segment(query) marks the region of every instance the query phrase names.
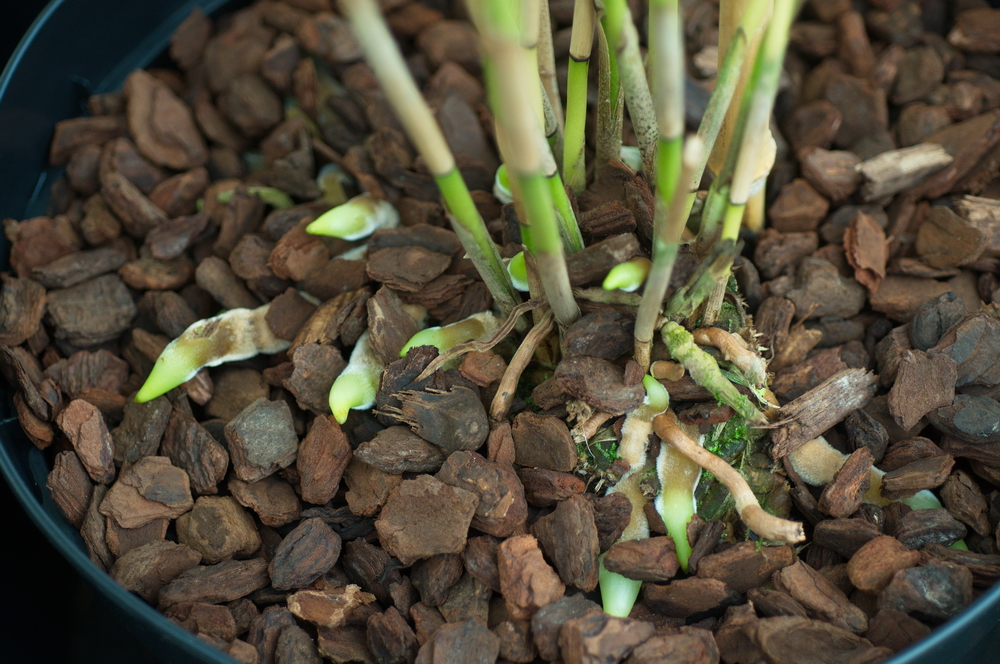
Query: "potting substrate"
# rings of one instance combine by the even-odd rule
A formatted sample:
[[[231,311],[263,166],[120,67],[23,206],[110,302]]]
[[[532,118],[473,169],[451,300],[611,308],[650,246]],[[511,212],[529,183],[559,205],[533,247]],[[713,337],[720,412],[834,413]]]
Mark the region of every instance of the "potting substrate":
[[[768,181],[767,229],[750,236],[733,270],[740,294],[727,297],[731,322],[763,350],[779,404],[767,428],[750,427],[687,375],[661,377],[679,422],[707,434],[709,446],[740,470],[767,511],[806,524],[807,542],[791,545],[759,540],[738,519],[726,488],[704,476],[686,573],[652,503],[646,508],[650,538],[619,542],[632,510],[623,493],[607,492],[630,468],[614,453],[624,417],[643,403],[642,371],[630,358],[637,296],[595,288],[614,265],[649,252],[653,200],[644,177],[623,162],[612,162],[574,202],[587,248],[567,258],[583,318],[543,339],[515,389],[504,386],[523,333],[503,335],[430,373],[435,347],[399,351],[416,330],[415,306],[438,326],[490,309],[493,300],[448,223],[434,180],[407,140],[342,17],[325,0],[265,1],[212,20],[197,9],[177,28],[162,66],[129,72],[122,91],[90,95],[87,115],[57,123],[49,156],[66,173],[52,187],[47,215],[5,222],[12,271],[4,274],[0,356],[22,430],[51,464],[46,484],[57,507],[80,533],[92,562],[173,621],[241,662],[432,662],[877,662],[899,653],[963,610],[1000,577],[1000,309],[1000,38],[1000,12],[981,3],[873,2],[860,12],[848,2],[809,2],[793,28],[785,84],[775,110],[778,159]],[[474,32],[461,14],[431,3],[393,2],[382,5],[505,259],[520,251],[517,211],[492,194],[498,161]],[[167,343],[200,319],[267,304],[266,330],[288,350],[203,369],[178,389],[139,404],[133,398]],[[324,211],[362,192],[393,204],[402,223],[368,236],[365,258],[346,253],[362,243],[311,235],[304,228]],[[331,413],[327,393],[358,343],[369,343],[384,368],[374,410],[353,410],[342,425]],[[691,80],[688,125],[700,119],[697,91],[714,77],[715,3],[683,4]],[[596,590],[600,565],[645,583],[629,618],[605,615]],[[566,61],[573,3],[551,3],[556,62]],[[671,293],[695,271],[699,260],[690,249],[679,258]],[[942,507],[914,509],[904,500],[933,489]],[[826,475],[807,466],[804,450],[837,466]],[[865,500],[874,476],[882,483],[877,501]],[[645,488],[651,498],[659,489],[652,471]]]

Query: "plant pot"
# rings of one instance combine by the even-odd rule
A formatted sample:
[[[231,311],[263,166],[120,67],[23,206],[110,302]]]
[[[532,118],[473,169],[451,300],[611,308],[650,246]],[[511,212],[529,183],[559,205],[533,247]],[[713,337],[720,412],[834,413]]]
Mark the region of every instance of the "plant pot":
[[[171,33],[196,5],[210,13],[225,7],[225,0],[172,0],[151,3],[122,0],[53,0],[44,8],[14,52],[0,80],[0,152],[3,156],[0,172],[6,185],[0,192],[2,216],[22,219],[45,214],[50,186],[61,170],[49,167],[46,158],[55,121],[83,114],[89,94],[119,90],[131,69],[147,66],[166,50]],[[233,663],[232,659],[175,624],[137,596],[126,591],[90,561],[79,533],[64,519],[52,501],[46,487],[47,463],[42,453],[27,441],[15,417],[10,391],[4,385],[0,408],[0,466],[4,477],[30,518],[87,582],[107,601],[103,602],[111,619],[120,622],[164,662]],[[0,252],[6,270],[10,244],[3,238]]]
[[[0,191],[0,215],[21,219],[44,214],[49,188],[60,172],[47,164],[48,148],[54,122],[81,114],[88,94],[118,90],[130,70],[152,64],[165,49],[173,29],[198,5],[210,14],[229,4],[224,0],[169,0],[143,4],[126,0],[54,0],[43,11],[21,43],[0,79],[0,172],[4,186]],[[60,515],[45,486],[48,469],[43,454],[28,441],[15,418],[10,392],[5,391],[0,400],[0,470],[30,517],[54,545],[127,621],[128,628],[168,662],[229,662],[234,661],[179,627],[134,595],[124,590],[90,561],[78,532]],[[889,661],[893,664],[934,664],[986,659],[984,637],[996,643],[1000,612],[1000,584],[988,591],[959,616],[934,631],[930,637]],[[0,252],[5,258],[10,245],[3,239]]]

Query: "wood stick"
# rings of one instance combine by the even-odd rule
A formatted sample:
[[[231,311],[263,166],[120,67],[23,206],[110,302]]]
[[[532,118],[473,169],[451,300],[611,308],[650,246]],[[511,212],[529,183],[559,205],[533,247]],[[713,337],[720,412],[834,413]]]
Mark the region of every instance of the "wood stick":
[[[533,355],[538,346],[552,330],[554,323],[554,318],[551,310],[546,313],[541,322],[533,327],[526,336],[512,358],[499,384],[497,392],[491,405],[490,413],[494,421],[499,421],[506,417],[512,403],[520,377]]]

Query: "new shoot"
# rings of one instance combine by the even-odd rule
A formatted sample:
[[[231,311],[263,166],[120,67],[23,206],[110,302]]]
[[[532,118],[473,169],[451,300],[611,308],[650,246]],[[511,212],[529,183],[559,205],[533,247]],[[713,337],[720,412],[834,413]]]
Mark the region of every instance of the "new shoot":
[[[444,326],[438,326],[426,328],[416,333],[403,347],[400,352],[400,357],[405,357],[411,348],[426,345],[435,346],[441,353],[468,341],[486,341],[495,335],[503,321],[488,311],[474,314],[463,320]]]
[[[603,281],[602,286],[605,290],[613,290],[617,289],[627,292],[634,292],[642,285],[650,271],[651,264],[650,260],[644,257],[637,257],[613,267]]]
[[[351,241],[358,240],[369,236],[377,230],[399,227],[399,214],[391,203],[377,198],[366,192],[349,200],[345,203],[326,211],[306,226],[306,231],[311,234],[329,236]]]
[[[692,548],[688,538],[687,527],[696,512],[696,501],[694,493],[701,473],[701,467],[684,455],[668,442],[662,441],[657,459],[657,472],[661,489],[660,493],[655,500],[655,507],[675,544],[676,555],[683,571],[687,571]],[[696,443],[701,447],[704,436],[699,436]]]
[[[233,309],[214,317],[195,322],[166,346],[156,361],[149,375],[135,397],[135,401],[139,403],[150,401],[189,380],[203,367],[212,367],[227,362],[251,358],[260,353],[274,354],[287,349],[291,342],[275,337],[266,321],[269,304],[253,309]]]
[[[351,409],[368,410],[374,406],[380,379],[385,367],[377,358],[370,344],[370,334],[367,329],[357,341],[347,365],[334,381],[329,393],[329,406],[334,417],[340,424],[344,424]]]
[[[647,449],[654,417],[664,412],[669,404],[669,396],[666,389],[658,381],[647,375],[642,381],[647,391],[643,404],[625,417],[617,454],[629,464],[629,469],[608,493],[623,493],[631,502],[631,515],[629,523],[618,541],[649,538],[649,526],[643,510],[646,500],[639,483],[647,461]],[[600,569],[600,586],[604,610],[610,615],[622,617],[628,616],[637,598],[642,582],[606,570],[602,562]]]

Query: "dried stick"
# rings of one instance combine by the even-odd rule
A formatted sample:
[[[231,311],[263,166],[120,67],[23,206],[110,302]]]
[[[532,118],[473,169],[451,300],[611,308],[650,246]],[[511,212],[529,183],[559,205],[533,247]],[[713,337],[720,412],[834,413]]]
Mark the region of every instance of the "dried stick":
[[[491,405],[490,413],[494,421],[499,421],[506,417],[512,403],[520,377],[530,361],[537,347],[553,329],[553,315],[550,309],[541,321],[532,328],[526,336],[512,358],[500,382],[497,392]]]
[[[734,498],[739,516],[748,527],[761,538],[793,544],[805,539],[802,524],[771,515],[763,510],[745,479],[731,466],[721,458],[700,446],[683,432],[679,427],[674,413],[669,410],[653,419],[654,431],[662,440],[671,444],[681,453],[711,473],[726,486]]]
[[[571,430],[571,435],[576,443],[584,443],[595,435],[601,426],[614,416],[604,411],[597,411],[591,415],[588,419]]]

